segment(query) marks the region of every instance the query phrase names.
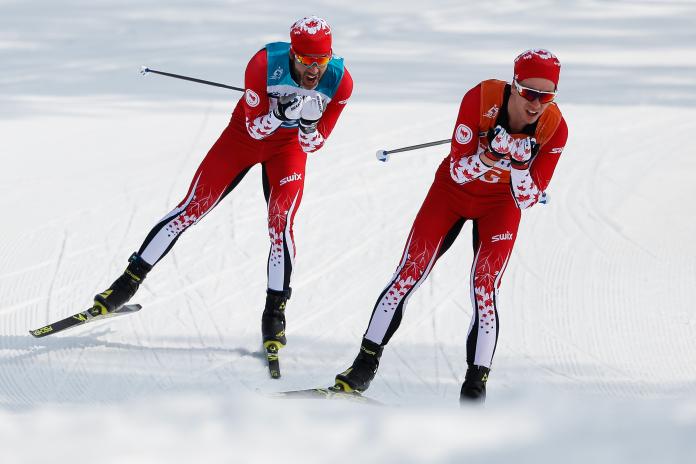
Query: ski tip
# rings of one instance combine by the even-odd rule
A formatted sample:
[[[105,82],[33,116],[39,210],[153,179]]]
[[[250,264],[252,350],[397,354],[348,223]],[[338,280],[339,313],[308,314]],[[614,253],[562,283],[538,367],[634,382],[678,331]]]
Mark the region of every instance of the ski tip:
[[[33,330],[29,330],[29,332],[32,336],[36,338],[40,338],[45,336],[53,332],[53,327],[49,325],[38,329]]]

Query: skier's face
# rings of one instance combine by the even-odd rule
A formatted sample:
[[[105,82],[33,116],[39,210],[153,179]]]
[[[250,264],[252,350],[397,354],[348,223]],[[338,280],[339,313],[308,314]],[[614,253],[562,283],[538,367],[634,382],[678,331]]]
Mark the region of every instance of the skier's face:
[[[539,98],[535,98],[531,101],[521,95],[516,85],[513,84],[508,109],[509,115],[511,119],[523,122],[524,125],[531,124],[537,121],[551,102],[541,103]],[[555,86],[553,82],[547,79],[541,78],[529,78],[517,83],[528,90],[543,92],[555,92]]]
[[[330,55],[303,55],[301,56],[293,54],[292,57],[292,61],[299,85],[303,88],[311,90],[315,88],[326,70],[331,57]]]

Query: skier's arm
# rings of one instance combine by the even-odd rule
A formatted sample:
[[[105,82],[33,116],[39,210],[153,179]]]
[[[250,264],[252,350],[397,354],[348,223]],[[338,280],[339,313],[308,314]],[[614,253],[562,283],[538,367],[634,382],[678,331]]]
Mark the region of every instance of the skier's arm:
[[[516,203],[520,209],[526,209],[536,204],[547,187],[549,183],[567,140],[568,130],[566,120],[562,119],[554,134],[539,150],[538,154],[533,158],[528,166],[511,163],[511,187]]]
[[[244,108],[247,131],[252,138],[259,140],[264,138],[270,135],[282,124],[282,120],[276,117],[269,109],[269,101],[267,93],[266,81],[267,65],[267,54],[265,49],[262,49],[252,57],[247,66],[245,73],[245,83]]]
[[[315,151],[322,147],[325,141],[332,131],[339,117],[352,93],[353,85],[352,78],[346,67],[336,92],[323,113],[320,118],[308,124],[303,124],[303,120],[301,120],[298,136],[300,145],[305,152],[310,153]],[[310,106],[308,103],[303,110],[309,110]]]
[[[459,184],[467,183],[483,175],[495,165],[487,165],[482,160],[483,152],[478,152],[479,140],[478,135],[479,129],[481,86],[478,85],[467,92],[462,100],[452,139],[450,155],[450,174],[453,180]]]

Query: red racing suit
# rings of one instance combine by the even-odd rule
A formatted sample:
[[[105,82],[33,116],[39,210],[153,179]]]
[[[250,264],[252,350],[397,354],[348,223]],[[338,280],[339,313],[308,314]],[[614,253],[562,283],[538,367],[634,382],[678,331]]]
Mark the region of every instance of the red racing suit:
[[[567,139],[567,125],[555,104],[550,104],[536,123],[526,126],[521,134],[513,134],[508,126],[507,104],[510,94],[510,86],[501,81],[484,81],[467,92],[462,100],[452,139],[451,150],[438,169],[433,183],[414,221],[400,262],[393,277],[379,296],[364,337],[385,346],[399,326],[408,298],[426,278],[438,259],[453,243],[466,220],[473,220],[473,237],[474,257],[470,277],[470,290],[473,312],[467,338],[467,363],[490,368],[498,338],[498,290],[514,244],[522,210],[535,205],[548,185]],[[502,160],[490,169],[480,161],[480,155],[488,150],[487,130],[499,124],[514,137],[535,136],[541,146],[528,169],[512,169],[508,160]]]
[[[295,256],[293,221],[302,199],[307,154],[318,150],[333,129],[352,91],[352,78],[345,67],[332,97],[321,96],[327,104],[314,134],[307,135],[299,131],[296,124],[283,123],[272,114],[279,96],[294,93],[316,96],[316,91],[299,88],[293,81],[283,89],[271,88],[266,47],[255,54],[248,63],[245,74],[245,96],[238,101],[229,123],[201,163],[194,175],[188,191],[183,200],[150,231],[137,253],[148,263],[154,265],[170,250],[182,233],[212,210],[242,179],[251,167],[258,163],[262,164],[262,182],[268,209],[268,229],[271,244],[268,259],[268,289],[289,294],[291,273]]]

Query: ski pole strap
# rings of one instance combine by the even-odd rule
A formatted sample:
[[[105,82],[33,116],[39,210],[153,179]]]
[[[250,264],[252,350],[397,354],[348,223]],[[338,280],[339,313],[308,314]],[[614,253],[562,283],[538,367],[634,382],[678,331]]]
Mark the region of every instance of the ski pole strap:
[[[160,71],[148,68],[149,67],[141,66],[141,73],[144,75],[148,73],[152,73],[175,78],[194,82],[218,87],[244,92],[245,89],[224,84],[191,77],[177,74]]]

